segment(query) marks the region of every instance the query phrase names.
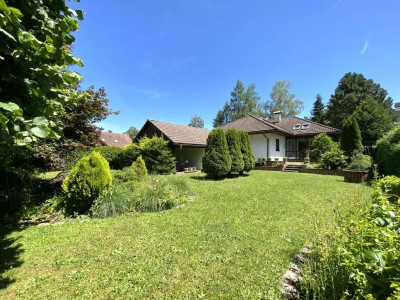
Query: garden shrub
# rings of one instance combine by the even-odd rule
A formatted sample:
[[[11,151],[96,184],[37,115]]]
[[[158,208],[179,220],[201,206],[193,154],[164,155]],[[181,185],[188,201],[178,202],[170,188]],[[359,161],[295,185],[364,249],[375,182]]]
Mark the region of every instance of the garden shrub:
[[[347,164],[347,158],[344,154],[342,150],[335,146],[329,151],[321,155],[321,162],[325,169],[333,169],[344,168]]]
[[[147,171],[145,163],[141,156],[140,155],[132,165],[131,168],[133,172],[136,176],[139,179],[145,176],[147,176]]]
[[[255,165],[255,162],[254,155],[251,148],[249,135],[248,132],[244,131],[238,131],[240,142],[240,146],[242,155],[243,155],[244,166],[244,170],[245,172],[249,172],[254,169]]]
[[[148,172],[152,174],[173,174],[176,170],[176,159],[170,147],[168,142],[161,137],[155,136],[151,138],[145,137],[139,140],[139,144],[140,152],[145,162]]]
[[[376,158],[382,170],[385,175],[393,175],[400,176],[400,125],[398,125],[390,131],[380,139],[377,142],[376,152],[377,156]]]
[[[400,205],[399,201],[392,201],[392,195],[385,192],[387,185],[398,188],[400,179],[393,177],[380,180],[376,186],[376,190],[370,205],[357,214],[338,219],[338,227],[334,234],[320,238],[316,241],[311,255],[304,269],[304,275],[303,289],[306,299],[400,299],[400,265],[399,261],[400,253]],[[392,192],[390,187],[387,192]]]
[[[311,158],[315,160],[320,160],[322,155],[323,154],[331,150],[336,146],[334,141],[325,133],[321,133],[316,136],[313,140],[312,145]]]
[[[99,152],[93,151],[91,154],[80,159],[76,165],[71,171],[69,176],[63,182],[62,187],[66,195],[66,209],[67,213],[85,213],[89,210],[95,199],[104,194],[111,187],[112,181],[112,177],[107,159],[103,158]]]
[[[125,182],[133,181],[137,181],[137,175],[135,171],[130,167],[128,167],[121,170],[113,170],[111,171],[113,179],[114,184],[119,184]]]
[[[373,162],[371,157],[367,155],[364,155],[360,152],[355,152],[351,158],[350,159],[350,164],[348,165],[348,169],[362,171],[367,170],[372,167]]]
[[[126,167],[130,167],[135,160],[140,156],[140,150],[139,145],[133,143],[127,145],[114,161],[114,165],[115,169],[122,169]]]
[[[230,173],[242,173],[244,169],[244,163],[243,156],[241,152],[240,141],[239,137],[238,132],[236,129],[230,129],[225,132],[225,135],[228,147],[230,158],[231,156],[231,168]]]
[[[266,160],[265,159],[264,157],[259,156],[257,159],[256,164],[257,166],[261,166],[265,165]]]
[[[220,127],[211,131],[208,136],[204,155],[202,159],[203,166],[203,170],[209,178],[218,178],[224,176],[230,172],[232,163],[224,131]]]
[[[361,134],[359,126],[355,117],[350,117],[345,119],[342,126],[340,142],[340,147],[344,152],[347,157],[351,157],[351,156],[355,151],[362,152],[363,148]]]

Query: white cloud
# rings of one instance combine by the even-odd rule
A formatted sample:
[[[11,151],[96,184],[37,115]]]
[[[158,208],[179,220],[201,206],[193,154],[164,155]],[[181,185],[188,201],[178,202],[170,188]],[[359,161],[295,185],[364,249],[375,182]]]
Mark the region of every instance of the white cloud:
[[[364,45],[360,52],[361,56],[365,54],[364,53],[367,51],[369,44],[369,39],[367,38],[364,43]]]

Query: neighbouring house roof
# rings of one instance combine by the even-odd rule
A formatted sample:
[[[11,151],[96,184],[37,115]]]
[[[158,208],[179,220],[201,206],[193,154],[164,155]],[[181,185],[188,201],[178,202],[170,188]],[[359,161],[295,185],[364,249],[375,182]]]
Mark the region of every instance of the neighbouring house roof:
[[[117,133],[109,132],[101,132],[100,134],[100,138],[99,140],[102,145],[107,146],[113,146],[120,147],[122,148],[131,143],[132,143],[132,140],[128,134]]]
[[[278,122],[273,122],[272,120],[256,117],[251,115],[247,115],[237,120],[222,126],[223,130],[234,128],[238,130],[244,130],[251,134],[272,132],[276,132],[281,133],[285,135],[300,136],[315,135],[321,133],[338,134],[339,130],[335,128],[331,127],[307,120],[296,117],[289,117],[283,118]]]
[[[181,145],[202,147],[206,146],[207,139],[209,132],[209,130],[202,128],[180,125],[157,121],[155,120],[147,120],[145,124],[139,132],[135,139],[135,141],[145,136],[150,137],[156,135],[162,135],[166,139],[170,141],[174,145]]]

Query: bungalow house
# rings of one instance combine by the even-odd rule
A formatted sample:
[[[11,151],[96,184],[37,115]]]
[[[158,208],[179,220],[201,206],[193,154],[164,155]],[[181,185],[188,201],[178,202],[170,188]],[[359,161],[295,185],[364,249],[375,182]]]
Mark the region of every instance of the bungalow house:
[[[153,120],[147,120],[146,122],[135,138],[136,141],[145,136],[150,137],[157,136],[161,136],[170,143],[176,157],[177,163],[176,170],[182,170],[188,167],[195,167],[200,171],[202,168],[202,159],[205,149],[209,130],[201,128],[179,125]]]
[[[106,132],[101,132],[100,134],[99,143],[104,146],[111,146],[123,148],[127,145],[132,143],[132,140],[128,134],[114,133],[110,131]]]
[[[304,158],[306,149],[310,149],[313,138],[320,133],[326,133],[330,135],[339,135],[339,130],[331,127],[296,117],[292,117],[282,118],[280,112],[276,112],[273,120],[256,117],[251,115],[247,115],[221,127],[225,130],[232,128],[239,130],[243,130],[249,133],[251,145],[255,158],[262,157],[266,159],[276,160],[282,160],[285,156],[290,160],[299,160]],[[152,120],[147,120],[135,139],[135,141],[145,136],[160,136],[169,141],[174,151],[177,161],[177,171],[187,167],[195,167],[200,170],[202,167],[202,159],[205,149],[209,130],[205,129],[168,123]]]
[[[282,118],[281,112],[275,112],[272,120],[248,115],[221,127],[225,130],[232,128],[239,130],[243,130],[249,133],[251,145],[255,158],[262,157],[266,159],[277,160],[283,160],[284,156],[290,160],[303,160],[307,149],[310,149],[313,138],[320,133],[325,133],[329,135],[337,135],[341,132],[337,129],[314,122],[296,117],[290,117]]]

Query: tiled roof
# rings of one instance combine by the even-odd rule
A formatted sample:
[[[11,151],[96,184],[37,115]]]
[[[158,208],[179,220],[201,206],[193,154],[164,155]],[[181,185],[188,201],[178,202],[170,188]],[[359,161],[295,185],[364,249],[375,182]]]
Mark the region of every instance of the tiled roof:
[[[147,122],[153,125],[160,131],[174,144],[179,145],[186,145],[205,146],[206,144],[209,131],[208,129],[201,128],[174,124],[152,120],[148,120]],[[144,127],[141,131],[146,127],[146,123]]]
[[[115,133],[109,132],[101,132],[100,135],[100,142],[102,145],[109,146],[113,146],[120,147],[122,148],[131,143],[132,143],[132,140],[128,134]]]
[[[288,135],[293,135],[297,136],[302,135],[315,135],[321,133],[339,133],[339,130],[331,127],[327,126],[314,122],[306,120],[296,117],[290,117],[282,118],[280,122],[273,122],[270,120],[257,117],[251,115],[247,115],[237,120],[220,127],[225,130],[227,129],[234,128],[238,130],[244,130],[251,134],[251,133],[274,132],[279,132]],[[295,125],[301,125],[296,129]],[[302,126],[307,124],[309,126]]]

